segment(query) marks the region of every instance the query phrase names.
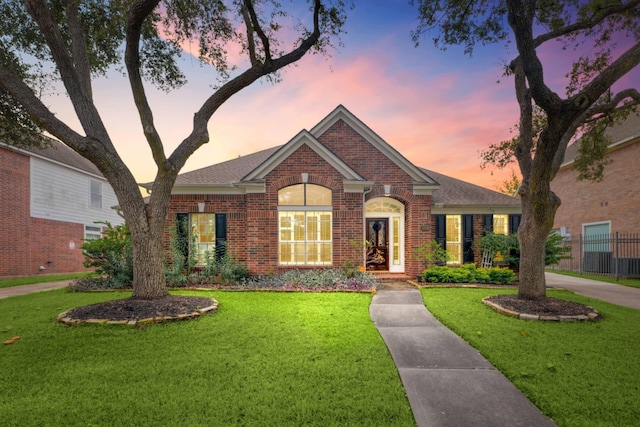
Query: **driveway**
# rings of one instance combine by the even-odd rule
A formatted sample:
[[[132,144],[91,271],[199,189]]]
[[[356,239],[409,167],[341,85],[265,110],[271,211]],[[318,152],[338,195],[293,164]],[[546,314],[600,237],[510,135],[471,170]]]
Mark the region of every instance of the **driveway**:
[[[569,290],[581,295],[598,299],[615,304],[640,310],[640,289],[636,288],[604,282],[546,272],[545,274],[547,287],[558,288]]]

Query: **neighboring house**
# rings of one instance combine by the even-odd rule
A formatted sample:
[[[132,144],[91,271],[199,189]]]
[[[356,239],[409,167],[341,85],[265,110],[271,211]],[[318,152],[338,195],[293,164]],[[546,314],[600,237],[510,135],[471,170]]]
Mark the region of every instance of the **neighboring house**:
[[[612,142],[609,147],[608,158],[613,162],[605,166],[604,178],[601,182],[587,181],[577,181],[578,172],[573,169],[573,163],[578,151],[579,143],[572,144],[567,149],[564,162],[551,184],[551,189],[561,198],[561,204],[555,216],[554,228],[562,231],[563,235],[583,235],[612,233],[616,231],[626,233],[640,233],[640,115],[631,115],[625,122],[606,131]]]
[[[577,181],[578,172],[573,169],[573,162],[577,154],[579,145],[575,143],[567,148],[564,162],[551,184],[551,189],[561,198],[561,204],[555,216],[554,229],[568,241],[573,242],[572,269],[604,273],[614,273],[615,265],[611,263],[613,258],[625,259],[618,264],[619,269],[616,273],[640,275],[640,175],[640,115],[631,114],[625,122],[606,131],[612,142],[609,147],[608,156],[612,163],[605,166],[603,181]],[[627,241],[624,246],[616,248],[615,233],[626,238],[635,239],[635,242]],[[584,261],[584,265],[579,264],[580,259]]]
[[[518,199],[415,166],[344,107],[339,106],[309,131],[303,130],[286,144],[201,169],[179,175],[172,191],[168,227],[175,226],[177,218],[187,220],[194,232],[191,249],[200,255],[223,247],[250,269],[251,274],[264,274],[292,268],[339,267],[347,262],[366,266],[370,270],[414,276],[423,270],[421,262],[411,256],[418,246],[436,238],[453,256],[451,264],[480,261],[476,242],[486,228],[501,232],[515,231],[519,224],[521,208]],[[365,240],[369,243],[365,252],[357,247]]]
[[[112,188],[93,164],[60,142],[51,140],[52,148],[40,150],[35,148],[17,149],[0,143],[0,277],[84,271],[81,246],[84,240],[100,237],[102,228],[96,221],[108,221],[114,224],[121,224],[123,220],[112,207],[118,204]]]

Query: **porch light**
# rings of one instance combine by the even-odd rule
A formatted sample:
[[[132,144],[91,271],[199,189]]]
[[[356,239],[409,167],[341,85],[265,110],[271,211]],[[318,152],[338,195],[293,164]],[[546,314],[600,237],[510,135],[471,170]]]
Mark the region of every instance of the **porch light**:
[[[198,202],[198,211],[199,213],[203,213],[205,209],[205,202]]]
[[[386,196],[390,196],[391,194],[391,186],[389,184],[385,184],[384,187],[384,195]]]

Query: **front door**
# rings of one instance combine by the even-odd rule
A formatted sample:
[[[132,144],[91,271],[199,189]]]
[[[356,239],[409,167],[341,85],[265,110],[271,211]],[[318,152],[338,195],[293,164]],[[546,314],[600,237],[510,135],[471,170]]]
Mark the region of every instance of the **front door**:
[[[389,270],[389,266],[388,255],[389,251],[388,234],[388,218],[367,218],[367,247],[366,270],[381,270],[385,271]]]

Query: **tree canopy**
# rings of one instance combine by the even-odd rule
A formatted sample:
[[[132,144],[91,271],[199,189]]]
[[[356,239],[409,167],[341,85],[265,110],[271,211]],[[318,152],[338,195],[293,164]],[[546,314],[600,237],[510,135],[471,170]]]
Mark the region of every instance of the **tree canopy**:
[[[42,131],[46,131],[95,164],[112,186],[131,232],[134,258],[134,298],[154,298],[166,295],[162,238],[168,213],[169,197],[176,177],[188,158],[209,139],[208,122],[220,106],[236,93],[262,78],[277,81],[280,69],[299,60],[308,52],[324,53],[340,39],[348,7],[344,0],[316,0],[284,6],[276,0],[114,0],[2,0],[0,4],[0,97],[0,137],[8,144],[19,142],[22,135],[37,135]],[[93,99],[93,82],[114,69],[126,75],[145,138],[158,170],[148,203],[143,200],[134,177],[117,152]],[[184,53],[183,46],[197,46],[196,56],[205,67],[210,67],[215,85],[193,117],[192,128],[172,153],[166,153],[162,137],[157,129],[147,91],[149,84],[164,90],[173,90],[185,85],[186,79],[177,62]],[[44,97],[52,81],[61,81],[83,131],[78,131],[58,118],[47,106]],[[246,59],[237,62],[237,54]]]
[[[536,299],[545,297],[544,262],[544,242],[551,229],[560,200],[550,189],[550,183],[562,164],[568,142],[580,135],[581,147],[576,164],[584,178],[599,179],[606,162],[604,155],[608,144],[604,132],[605,127],[624,119],[640,102],[640,93],[633,87],[619,89],[615,94],[612,87],[640,63],[640,0],[569,0],[560,2],[547,0],[508,0],[504,2],[473,0],[464,2],[441,0],[418,0],[419,23],[412,35],[417,44],[427,34],[433,34],[432,43],[443,50],[450,45],[463,45],[466,54],[472,54],[478,45],[493,43],[515,44],[516,52],[505,67],[505,74],[513,78],[520,115],[516,137],[491,146],[483,155],[483,161],[504,167],[516,158],[523,178],[518,192],[522,201],[523,217],[519,232],[522,255],[520,262],[520,297]],[[572,57],[572,68],[566,71],[567,82],[563,93],[556,92],[545,78],[544,65],[539,52],[545,49],[562,49],[563,55]]]

